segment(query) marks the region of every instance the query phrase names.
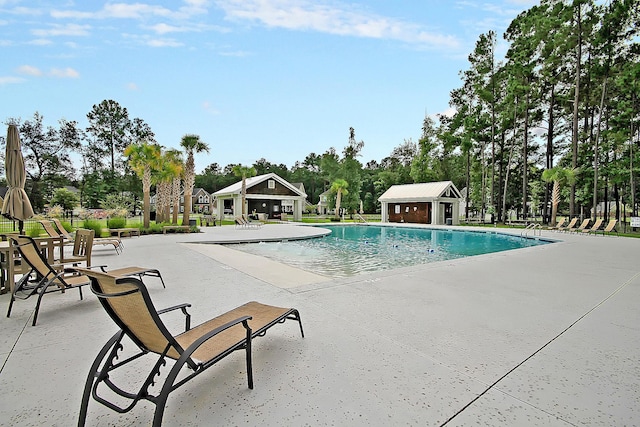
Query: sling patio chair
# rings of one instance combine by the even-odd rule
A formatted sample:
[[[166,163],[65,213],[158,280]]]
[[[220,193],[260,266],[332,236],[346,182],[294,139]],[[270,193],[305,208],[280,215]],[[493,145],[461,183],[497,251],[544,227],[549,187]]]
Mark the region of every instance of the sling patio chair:
[[[579,227],[567,230],[568,231],[577,233],[582,231],[586,229],[588,226],[591,220],[589,219],[584,219],[580,225]]]
[[[614,232],[618,235],[618,230],[617,232],[616,226],[618,221],[617,219],[613,219],[609,221],[607,225],[602,231],[603,236],[609,234],[609,235]]]
[[[249,221],[243,217],[241,216],[236,216],[235,218],[234,216],[235,224],[236,228],[240,227],[241,228],[247,229],[252,228],[258,228],[262,226],[262,223]]]
[[[188,308],[191,304],[182,304],[158,311],[154,306],[145,285],[135,277],[118,277],[110,274],[79,268],[78,273],[91,277],[91,290],[98,298],[106,312],[120,328],[107,342],[97,355],[89,371],[83,393],[78,423],[79,427],[85,426],[90,398],[119,413],[128,413],[140,400],[147,400],[155,405],[155,409],[152,426],[160,427],[169,394],[206,370],[236,350],[245,350],[248,387],[253,389],[252,360],[251,347],[253,338],[265,335],[268,329],[289,319],[298,322],[302,336],[304,336],[300,315],[296,309],[275,307],[255,302],[250,302],[192,328]],[[160,315],[178,309],[185,315],[185,331],[174,336],[161,320]],[[134,383],[134,374],[144,361],[143,356],[149,357],[149,374],[141,374],[138,391],[125,391],[123,382]],[[131,351],[124,349],[129,340],[137,347]],[[127,375],[125,367],[134,360],[136,364]],[[165,365],[168,371],[164,373],[159,372]],[[118,397],[118,403],[107,399]],[[149,390],[157,383],[157,391]],[[117,385],[114,378],[121,378]],[[158,357],[153,363],[153,355]]]
[[[551,231],[557,231],[563,228],[567,222],[567,218],[561,218],[556,224],[555,226],[550,226],[546,227],[546,230]]]
[[[121,239],[117,237],[101,238],[95,237],[93,240],[93,245],[113,246],[118,255],[123,250],[124,246]],[[59,219],[53,218],[52,220],[56,226],[61,236],[68,241],[74,242],[75,237],[69,233]]]
[[[43,227],[45,231],[50,237],[54,238],[58,238],[62,239],[62,243],[65,245],[73,245],[73,241],[68,239],[59,232],[50,220],[42,219],[44,220],[38,220]]]
[[[20,254],[22,263],[29,269],[15,285],[10,300],[7,314],[9,318],[15,299],[27,299],[37,294],[37,300],[32,325],[36,325],[39,310],[43,296],[48,293],[59,292],[63,293],[68,289],[78,288],[81,301],[83,298],[82,287],[90,284],[89,278],[76,272],[64,268],[56,269],[48,263],[37,244],[31,237],[26,236],[10,235],[9,238],[13,246]]]
[[[572,230],[574,227],[575,229],[575,224],[577,223],[578,219],[579,218],[575,217],[571,219],[571,221],[566,226],[562,227],[557,227],[557,230],[555,231],[563,231]]]
[[[603,219],[602,218],[598,218],[595,222],[590,228],[586,228],[582,230],[583,233],[592,234],[590,233],[595,233],[601,228],[603,221]]]

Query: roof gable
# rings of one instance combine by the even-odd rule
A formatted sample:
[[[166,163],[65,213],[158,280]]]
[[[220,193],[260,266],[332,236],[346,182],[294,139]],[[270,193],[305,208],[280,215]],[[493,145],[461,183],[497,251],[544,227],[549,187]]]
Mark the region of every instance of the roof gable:
[[[461,198],[460,192],[451,181],[436,182],[396,185],[392,186],[384,193],[379,197],[378,201],[413,201],[429,199],[446,198],[458,199]]]
[[[287,181],[274,173],[270,173],[252,177],[246,179],[246,188],[248,189],[266,181],[270,179],[274,180],[298,196],[306,198],[306,193],[297,188]],[[240,194],[242,187],[242,179],[234,184],[217,191],[212,195],[218,197],[228,195]]]

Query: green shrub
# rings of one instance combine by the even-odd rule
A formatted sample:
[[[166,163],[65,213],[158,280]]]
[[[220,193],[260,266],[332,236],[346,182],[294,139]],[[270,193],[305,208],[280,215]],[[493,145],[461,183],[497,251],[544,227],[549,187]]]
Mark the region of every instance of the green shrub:
[[[107,221],[107,228],[113,229],[122,228],[126,228],[126,218],[122,217],[112,217],[114,218],[109,218]]]
[[[148,229],[145,229],[147,230],[141,228],[142,231],[147,234],[158,234],[162,233],[162,224],[151,223]]]
[[[32,225],[30,229],[26,230],[25,230],[27,235],[31,237],[39,237],[44,231],[40,224],[37,223]]]
[[[100,222],[101,221],[90,219],[85,219],[83,222],[83,228],[87,229],[94,230],[95,234],[95,237],[100,237],[102,234],[102,226]]]
[[[67,232],[72,232],[73,230],[73,228],[69,221],[60,221],[64,228]]]

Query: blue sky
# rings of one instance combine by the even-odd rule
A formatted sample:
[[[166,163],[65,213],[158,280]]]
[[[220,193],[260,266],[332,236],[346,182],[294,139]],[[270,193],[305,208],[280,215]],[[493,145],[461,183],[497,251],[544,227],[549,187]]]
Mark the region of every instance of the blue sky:
[[[447,113],[450,91],[460,86],[459,72],[468,68],[467,58],[480,34],[494,29],[499,37],[498,52],[506,50],[500,37],[514,17],[537,2],[530,0],[440,1],[418,0],[201,0],[138,2],[0,0],[0,122],[10,118],[31,119],[36,111],[42,113],[46,125],[56,125],[59,119],[77,120],[83,128],[87,126],[86,114],[103,99],[113,99],[127,109],[131,118],[139,117],[151,126],[160,145],[177,148],[182,135],[193,132],[210,145],[210,154],[196,157],[197,172],[215,161],[222,167],[233,162],[248,165],[261,158],[291,167],[312,152],[320,154],[334,146],[340,153],[348,141],[349,127],[354,127],[357,140],[365,143],[360,161],[381,160],[406,139],[419,140],[424,114]]]

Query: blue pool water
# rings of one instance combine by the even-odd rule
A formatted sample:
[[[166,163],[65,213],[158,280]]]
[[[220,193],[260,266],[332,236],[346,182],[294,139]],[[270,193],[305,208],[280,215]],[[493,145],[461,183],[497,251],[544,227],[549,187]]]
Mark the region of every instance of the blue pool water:
[[[456,231],[435,229],[379,226],[327,226],[333,233],[323,238],[282,242],[254,243],[233,245],[234,249],[262,256],[320,274],[331,277],[347,277],[367,272],[371,272],[459,258],[544,244],[550,242],[488,232]]]

